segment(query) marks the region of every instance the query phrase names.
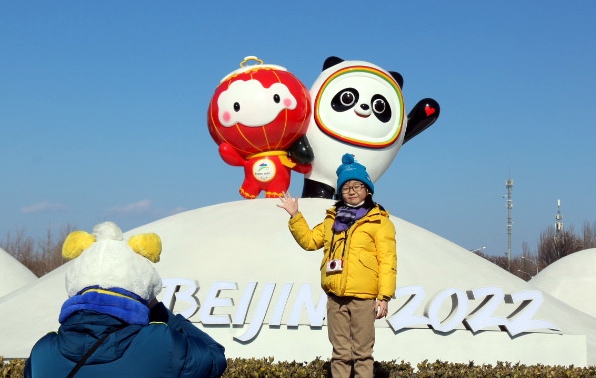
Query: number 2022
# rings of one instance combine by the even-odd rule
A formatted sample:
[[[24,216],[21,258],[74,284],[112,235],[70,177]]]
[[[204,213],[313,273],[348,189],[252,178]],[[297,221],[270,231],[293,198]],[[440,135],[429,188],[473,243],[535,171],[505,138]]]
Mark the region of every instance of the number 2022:
[[[500,330],[508,332],[512,336],[525,332],[541,329],[550,329],[556,331],[560,331],[559,327],[549,321],[536,319],[534,317],[544,300],[542,293],[538,290],[527,290],[505,295],[502,288],[493,286],[474,289],[466,292],[455,288],[448,288],[440,292],[425,306],[424,315],[415,315],[416,310],[423,304],[426,296],[423,288],[419,286],[407,286],[396,289],[396,298],[407,297],[405,303],[386,320],[394,332],[416,325],[425,324],[434,330],[440,332],[449,332],[453,330],[461,323],[470,331],[475,332],[497,326]],[[519,305],[506,317],[494,315],[502,303]],[[451,299],[451,308],[448,316],[440,320],[439,310],[447,299]],[[481,303],[468,313],[470,300],[477,300]]]

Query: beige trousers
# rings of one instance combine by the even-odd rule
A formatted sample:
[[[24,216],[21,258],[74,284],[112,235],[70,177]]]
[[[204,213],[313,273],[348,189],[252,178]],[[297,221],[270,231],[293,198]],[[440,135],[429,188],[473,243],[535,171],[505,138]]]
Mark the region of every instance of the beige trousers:
[[[373,348],[375,340],[375,299],[361,299],[350,297],[329,296],[327,303],[327,316],[328,336],[333,348],[331,363],[331,370],[333,378],[348,378],[354,365],[354,378],[373,378]]]

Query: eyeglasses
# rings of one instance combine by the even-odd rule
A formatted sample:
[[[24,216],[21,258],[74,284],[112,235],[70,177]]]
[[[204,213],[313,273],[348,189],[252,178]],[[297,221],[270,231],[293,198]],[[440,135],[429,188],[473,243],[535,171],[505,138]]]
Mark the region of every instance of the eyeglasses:
[[[363,184],[355,184],[351,186],[345,186],[341,188],[341,192],[342,194],[346,194],[350,192],[350,190],[354,190],[354,192],[358,192],[365,188],[365,185]]]

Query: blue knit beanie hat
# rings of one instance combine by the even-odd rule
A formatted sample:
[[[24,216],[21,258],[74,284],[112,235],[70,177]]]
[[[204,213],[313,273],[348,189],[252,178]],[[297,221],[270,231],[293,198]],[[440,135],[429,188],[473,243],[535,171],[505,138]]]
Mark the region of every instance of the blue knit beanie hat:
[[[354,155],[347,153],[342,156],[342,164],[337,168],[336,173],[338,177],[337,184],[337,192],[340,193],[341,191],[341,187],[348,181],[353,180],[357,180],[363,183],[367,186],[371,193],[374,193],[374,185],[366,171],[366,167],[360,164],[355,161]]]

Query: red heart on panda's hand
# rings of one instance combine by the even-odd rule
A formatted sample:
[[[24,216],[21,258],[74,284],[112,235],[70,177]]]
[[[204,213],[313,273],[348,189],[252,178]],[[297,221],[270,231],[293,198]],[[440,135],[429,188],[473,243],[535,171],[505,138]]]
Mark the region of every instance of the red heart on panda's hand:
[[[436,109],[433,108],[428,105],[426,105],[425,108],[425,112],[428,118],[428,116],[430,116],[436,112]]]

